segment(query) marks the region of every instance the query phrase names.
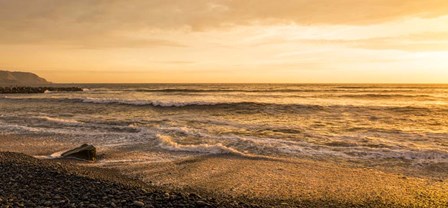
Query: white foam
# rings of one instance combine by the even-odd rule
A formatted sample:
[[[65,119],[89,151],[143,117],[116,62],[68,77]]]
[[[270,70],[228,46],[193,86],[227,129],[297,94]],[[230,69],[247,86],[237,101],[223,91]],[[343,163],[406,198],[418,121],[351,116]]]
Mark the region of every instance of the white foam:
[[[216,141],[227,141],[227,143],[231,143],[236,146],[240,147],[243,149],[250,149],[257,154],[263,155],[268,154],[284,153],[294,155],[300,154],[313,155],[322,155],[345,156],[345,154],[341,152],[333,151],[327,148],[314,144],[302,141],[293,141],[281,139],[269,138],[257,137],[253,137],[247,136],[243,137],[235,135],[213,135],[199,131],[194,131],[185,127],[162,127],[161,130],[164,130],[165,133],[173,132],[177,132],[183,134],[204,139]],[[242,153],[245,154],[247,157],[247,153]]]
[[[219,154],[231,154],[243,156],[247,156],[246,154],[239,152],[239,151],[229,147],[227,147],[219,143],[217,144],[211,145],[207,144],[191,145],[182,145],[177,143],[173,141],[171,137],[166,135],[161,135],[160,134],[156,135],[156,137],[159,142],[159,147],[160,147],[167,150],[173,151],[194,152],[198,153]]]
[[[82,122],[76,120],[70,119],[57,118],[45,116],[40,116],[42,117],[38,117],[44,119],[48,121],[53,122],[65,124],[81,124]]]
[[[86,103],[107,104],[116,104],[137,105],[150,105],[158,107],[179,107],[195,105],[216,105],[221,103],[213,102],[204,102],[200,101],[190,102],[170,102],[160,101],[138,100],[134,100],[118,99],[114,99],[106,98],[108,99],[100,98],[87,98],[82,101]]]
[[[10,132],[15,133],[22,133],[23,131],[28,132],[40,132],[41,130],[40,128],[28,127],[28,126],[13,124],[6,123],[2,121],[0,121],[0,128],[3,132],[4,133]]]
[[[441,150],[436,150],[424,149],[420,150],[408,148],[399,149],[381,148],[381,149],[362,146],[341,147],[316,144],[304,141],[294,141],[282,139],[257,137],[253,137],[247,136],[243,137],[235,135],[213,135],[206,133],[189,129],[185,127],[164,127],[160,129],[166,133],[175,132],[203,139],[215,141],[225,141],[232,144],[232,146],[236,146],[240,149],[250,149],[255,154],[262,155],[266,155],[281,153],[292,155],[325,156],[335,156],[344,158],[363,159],[386,159],[391,158],[412,160],[415,162],[437,162],[448,161],[448,152]],[[179,147],[177,143],[168,143],[174,150],[181,151],[183,147]],[[192,145],[195,147],[189,147],[191,152],[201,152],[195,148],[199,145]],[[234,148],[227,147],[219,143],[216,145],[221,148],[221,146],[235,150]],[[168,142],[172,142],[171,137],[166,137]],[[248,154],[237,151],[239,153],[247,156]],[[359,151],[359,155],[355,154]],[[217,152],[222,151],[218,149]]]

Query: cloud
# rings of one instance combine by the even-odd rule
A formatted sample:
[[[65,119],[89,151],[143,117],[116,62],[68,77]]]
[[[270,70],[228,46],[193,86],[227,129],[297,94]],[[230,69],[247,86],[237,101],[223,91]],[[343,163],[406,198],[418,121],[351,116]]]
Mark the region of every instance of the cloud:
[[[141,39],[113,38],[115,39],[109,38],[110,39],[100,39],[88,40],[80,41],[74,45],[75,48],[88,49],[97,49],[120,48],[144,48],[165,47],[187,47],[187,45],[175,41],[160,39]]]
[[[290,23],[305,25],[362,25],[383,22],[410,16],[427,18],[440,16],[448,13],[448,3],[444,0],[393,0],[360,0],[280,0],[276,1],[268,0],[196,0],[192,1],[182,0],[83,0],[71,1],[49,0],[0,0],[0,44],[35,43],[46,42],[50,40],[54,42],[82,42],[89,39],[98,40],[107,40],[102,43],[98,43],[96,47],[109,46],[107,39],[116,40],[114,32],[137,32],[141,30],[177,30],[184,29],[198,31],[238,25]],[[174,46],[182,44],[148,40],[146,45],[157,45]],[[90,44],[94,45],[92,40]]]
[[[83,0],[71,1],[49,0],[36,0],[32,1],[22,0],[0,0],[0,16],[3,23],[16,20],[12,25],[19,24],[23,26],[32,26],[32,23],[43,22],[57,23],[61,22],[75,24],[95,24],[100,27],[114,26],[123,27],[132,26],[166,28],[188,26],[193,28],[198,27],[214,27],[227,24],[241,24],[268,21],[294,22],[300,24],[359,24],[380,22],[407,16],[434,17],[446,14],[448,10],[448,3],[444,0],[428,0],[424,1],[418,0],[366,0],[362,1],[356,0],[280,0],[276,1],[268,0],[197,0],[193,1],[181,0],[130,0],[126,1],[116,0]]]
[[[303,44],[326,45],[339,45],[349,47],[366,49],[375,50],[393,50],[414,52],[429,51],[448,51],[448,32],[426,32],[424,33],[419,33],[399,36],[391,37],[370,38],[366,39],[348,40],[303,40]]]

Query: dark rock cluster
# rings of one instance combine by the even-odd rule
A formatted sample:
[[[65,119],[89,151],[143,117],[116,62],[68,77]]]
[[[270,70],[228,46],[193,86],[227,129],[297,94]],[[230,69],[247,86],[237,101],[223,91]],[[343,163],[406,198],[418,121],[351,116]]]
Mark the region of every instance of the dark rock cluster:
[[[132,185],[132,180],[125,182],[121,181],[124,179],[112,176],[106,171],[96,176],[94,172],[82,167],[71,167],[67,164],[63,164],[55,161],[42,161],[22,154],[14,153],[0,153],[0,207],[84,207],[88,208],[105,207],[223,207],[256,207],[247,203],[235,201],[201,196],[197,194],[184,192],[174,192],[165,190],[158,188],[144,188]]]
[[[83,91],[83,89],[78,87],[0,87],[0,94],[12,94],[16,93],[19,94],[27,94],[40,93],[44,93],[48,91],[61,92],[76,92]]]

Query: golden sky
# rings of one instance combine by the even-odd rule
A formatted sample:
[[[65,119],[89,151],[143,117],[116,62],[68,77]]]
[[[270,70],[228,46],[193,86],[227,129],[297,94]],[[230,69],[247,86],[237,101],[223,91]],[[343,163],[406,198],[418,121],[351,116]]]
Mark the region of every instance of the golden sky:
[[[448,0],[442,0],[141,0],[0,0],[0,69],[34,72],[54,82],[136,82],[140,83],[155,82],[228,82],[361,83],[448,83]]]

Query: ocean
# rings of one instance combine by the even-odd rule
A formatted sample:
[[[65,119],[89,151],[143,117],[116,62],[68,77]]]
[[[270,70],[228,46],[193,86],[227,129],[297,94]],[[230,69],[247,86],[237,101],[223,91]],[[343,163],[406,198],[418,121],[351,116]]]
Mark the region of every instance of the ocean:
[[[56,139],[61,142],[75,146],[85,143],[93,144],[106,152],[126,152],[134,157],[106,157],[100,162],[107,164],[147,163],[176,160],[182,158],[200,155],[232,155],[243,157],[336,159],[365,163],[380,161],[405,161],[411,164],[435,164],[448,161],[448,85],[382,85],[360,84],[79,84],[83,92],[47,92],[43,94],[22,94],[0,95],[0,134],[26,135],[36,137]]]

